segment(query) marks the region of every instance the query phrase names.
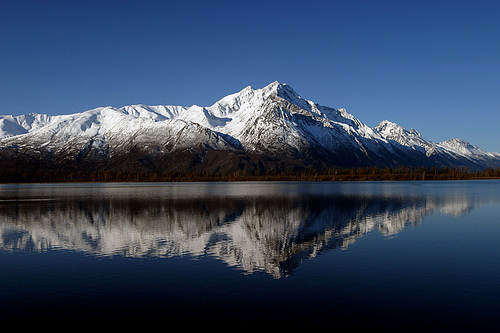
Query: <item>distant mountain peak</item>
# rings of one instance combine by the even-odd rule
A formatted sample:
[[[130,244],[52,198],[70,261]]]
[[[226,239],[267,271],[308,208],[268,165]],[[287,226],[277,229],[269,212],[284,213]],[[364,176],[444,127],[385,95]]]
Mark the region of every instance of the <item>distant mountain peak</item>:
[[[291,86],[285,83],[283,84],[279,84],[276,89],[277,89],[278,96],[282,97],[282,98],[295,100],[300,99],[302,99]]]
[[[279,96],[285,99],[291,98],[294,99],[301,98],[290,85],[286,83],[282,83],[278,81],[274,81],[262,88],[256,90],[263,91],[265,96],[269,96],[270,94],[274,94]]]
[[[481,148],[477,147],[466,141],[461,139],[455,138],[442,142],[440,142],[439,145],[455,152],[462,155],[474,156],[487,154]]]
[[[384,132],[388,134],[394,134],[405,135],[410,134],[416,136],[421,136],[421,134],[416,130],[412,128],[408,130],[401,126],[396,123],[392,122],[388,120],[385,120],[381,122],[375,127],[376,130],[380,132]]]
[[[402,136],[406,136],[411,133],[408,131],[403,127],[395,123],[388,120],[384,120],[378,124],[374,129],[384,136],[386,138],[393,139]]]
[[[391,130],[404,130],[404,128],[396,123],[393,122],[388,120],[384,120],[380,122],[375,128],[380,131]]]
[[[477,148],[468,142],[464,140],[456,138],[455,138],[442,142],[439,143],[442,144],[446,144],[450,146],[460,147],[471,148]]]

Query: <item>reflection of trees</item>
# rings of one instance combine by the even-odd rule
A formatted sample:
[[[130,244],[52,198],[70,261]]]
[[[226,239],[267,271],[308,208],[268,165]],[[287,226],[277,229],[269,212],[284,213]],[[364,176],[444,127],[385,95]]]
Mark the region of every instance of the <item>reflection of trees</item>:
[[[338,248],[345,248],[358,238],[373,230],[378,230],[384,235],[396,234],[408,226],[420,223],[424,216],[436,210],[454,215],[462,214],[470,210],[473,204],[464,197],[446,199],[422,196],[396,196],[329,195],[323,196],[305,195],[294,196],[213,197],[209,199],[170,199],[104,198],[86,199],[70,197],[64,200],[4,202],[0,203],[0,247],[4,249],[35,251],[42,251],[49,248],[58,248],[89,252],[98,255],[120,255],[138,257],[167,257],[187,254],[196,256],[205,254],[214,256],[249,273],[256,271],[265,271],[276,277],[286,276],[295,270],[305,258],[313,257],[323,251]]]

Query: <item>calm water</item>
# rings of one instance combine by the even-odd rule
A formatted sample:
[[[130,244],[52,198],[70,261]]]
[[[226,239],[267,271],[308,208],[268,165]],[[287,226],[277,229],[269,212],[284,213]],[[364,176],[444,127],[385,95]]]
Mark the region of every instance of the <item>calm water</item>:
[[[500,326],[500,181],[472,181],[465,182],[247,183],[100,184],[0,185],[0,317],[46,317],[55,316],[90,318],[97,317],[148,317],[179,319],[200,318],[225,321],[229,318],[246,320],[273,319],[280,323],[327,322],[337,327],[441,327],[492,329]]]

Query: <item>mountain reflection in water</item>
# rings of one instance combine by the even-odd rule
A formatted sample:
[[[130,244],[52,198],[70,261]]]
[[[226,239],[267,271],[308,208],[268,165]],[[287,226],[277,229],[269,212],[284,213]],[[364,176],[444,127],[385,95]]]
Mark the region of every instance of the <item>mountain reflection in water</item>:
[[[314,257],[323,251],[339,248],[344,249],[367,233],[377,229],[384,237],[396,234],[409,226],[417,226],[429,213],[440,212],[456,216],[464,214],[480,203],[472,197],[462,196],[433,196],[426,194],[405,195],[400,193],[303,193],[291,194],[286,192],[230,194],[205,195],[144,195],[138,189],[129,196],[119,189],[113,192],[96,190],[72,193],[68,188],[62,195],[56,189],[48,194],[32,193],[0,197],[0,249],[7,250],[37,252],[53,249],[60,249],[80,251],[99,256],[166,257],[185,255],[197,256],[206,255],[217,257],[228,265],[242,270],[246,273],[264,271],[278,278],[291,274],[304,259]]]

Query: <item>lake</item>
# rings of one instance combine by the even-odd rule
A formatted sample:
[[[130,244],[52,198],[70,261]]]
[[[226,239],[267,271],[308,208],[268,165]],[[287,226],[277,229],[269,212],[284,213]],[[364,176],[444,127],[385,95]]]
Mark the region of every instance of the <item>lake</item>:
[[[0,318],[50,318],[55,315],[67,318],[118,318],[188,320],[192,318],[226,322],[230,319],[252,322],[267,320],[284,324],[325,322],[335,327],[435,328],[492,329],[500,326],[500,181],[399,182],[282,182],[49,184],[0,185]]]

